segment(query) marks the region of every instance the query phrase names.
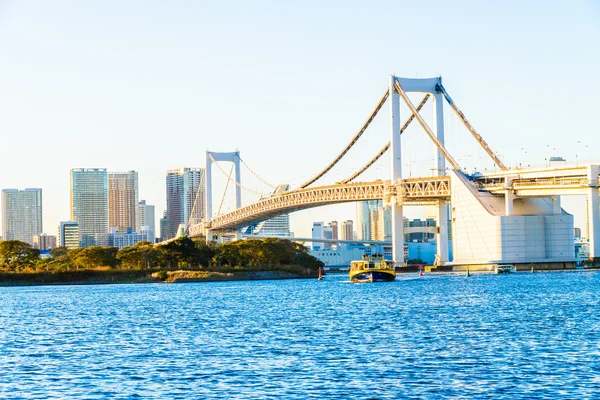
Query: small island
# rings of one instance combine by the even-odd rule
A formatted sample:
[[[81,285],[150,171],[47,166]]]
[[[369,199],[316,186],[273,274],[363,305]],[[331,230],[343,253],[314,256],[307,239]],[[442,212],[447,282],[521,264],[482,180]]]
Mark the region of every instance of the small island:
[[[286,239],[270,238],[244,240],[218,244],[183,237],[161,245],[155,245],[149,242],[139,242],[134,246],[121,249],[114,247],[95,247],[69,249],[62,247],[51,249],[49,257],[40,258],[40,252],[27,243],[15,240],[0,241],[0,286],[27,285],[84,284],[181,282],[200,282],[242,280],[317,278],[319,267],[323,266],[322,262],[309,254],[305,246]]]

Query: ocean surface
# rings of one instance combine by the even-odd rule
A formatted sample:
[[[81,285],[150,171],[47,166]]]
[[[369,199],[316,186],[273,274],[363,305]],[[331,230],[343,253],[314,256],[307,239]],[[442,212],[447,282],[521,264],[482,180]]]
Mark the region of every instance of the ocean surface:
[[[324,280],[253,281],[206,283],[19,287],[0,287],[0,398],[121,398],[310,399],[485,398],[598,398],[600,394],[600,271],[520,273],[504,275],[474,274],[469,278],[456,274],[403,274],[393,283],[351,284],[345,274],[325,276]]]

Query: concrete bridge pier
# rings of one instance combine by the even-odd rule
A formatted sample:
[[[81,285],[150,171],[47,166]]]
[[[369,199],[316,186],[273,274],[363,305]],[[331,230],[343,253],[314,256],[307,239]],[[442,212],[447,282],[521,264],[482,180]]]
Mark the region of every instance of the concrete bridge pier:
[[[600,165],[588,165],[588,176],[587,203],[588,230],[589,249],[590,252],[589,259],[594,262],[600,261],[600,196],[598,192],[598,175],[600,171]]]

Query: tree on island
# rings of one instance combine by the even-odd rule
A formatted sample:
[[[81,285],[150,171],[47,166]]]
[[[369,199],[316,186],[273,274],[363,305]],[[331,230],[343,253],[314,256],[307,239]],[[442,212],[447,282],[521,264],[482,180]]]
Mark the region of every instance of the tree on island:
[[[39,257],[40,251],[29,244],[18,240],[8,240],[0,242],[0,263],[7,271],[17,271],[34,266],[36,261]]]

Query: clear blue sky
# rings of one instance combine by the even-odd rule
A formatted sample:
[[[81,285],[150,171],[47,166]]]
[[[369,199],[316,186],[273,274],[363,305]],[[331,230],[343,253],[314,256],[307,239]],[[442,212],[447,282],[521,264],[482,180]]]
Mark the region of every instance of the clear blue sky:
[[[42,187],[44,192],[44,230],[54,235],[59,221],[69,218],[69,169],[75,167],[107,167],[110,171],[139,170],[140,197],[157,206],[157,219],[165,207],[164,171],[175,167],[205,167],[204,150],[225,151],[239,149],[245,162],[268,181],[297,185],[318,171],[336,155],[364,121],[386,87],[389,73],[412,78],[442,75],[446,88],[488,143],[508,164],[527,163],[544,165],[544,158],[559,154],[574,163],[596,159],[599,140],[600,3],[596,1],[452,1],[295,1],[107,1],[0,1],[0,130],[2,137],[0,188]],[[387,113],[383,112],[357,148],[323,183],[338,181],[370,158],[388,139]],[[446,109],[447,145],[454,156],[469,170],[492,167],[467,132]],[[434,150],[416,126],[403,137],[405,175],[428,175]],[[312,220],[355,219],[353,204],[294,213],[291,220],[297,236],[309,235]],[[563,199],[564,208],[576,214],[576,225],[583,228],[582,199]],[[386,159],[364,178],[388,178]],[[244,170],[244,184],[259,190],[268,189]],[[215,169],[215,177],[224,188],[224,177]],[[233,201],[226,201],[223,209],[231,209]],[[245,202],[256,198],[244,192]],[[215,202],[220,203],[220,190],[216,190]]]

